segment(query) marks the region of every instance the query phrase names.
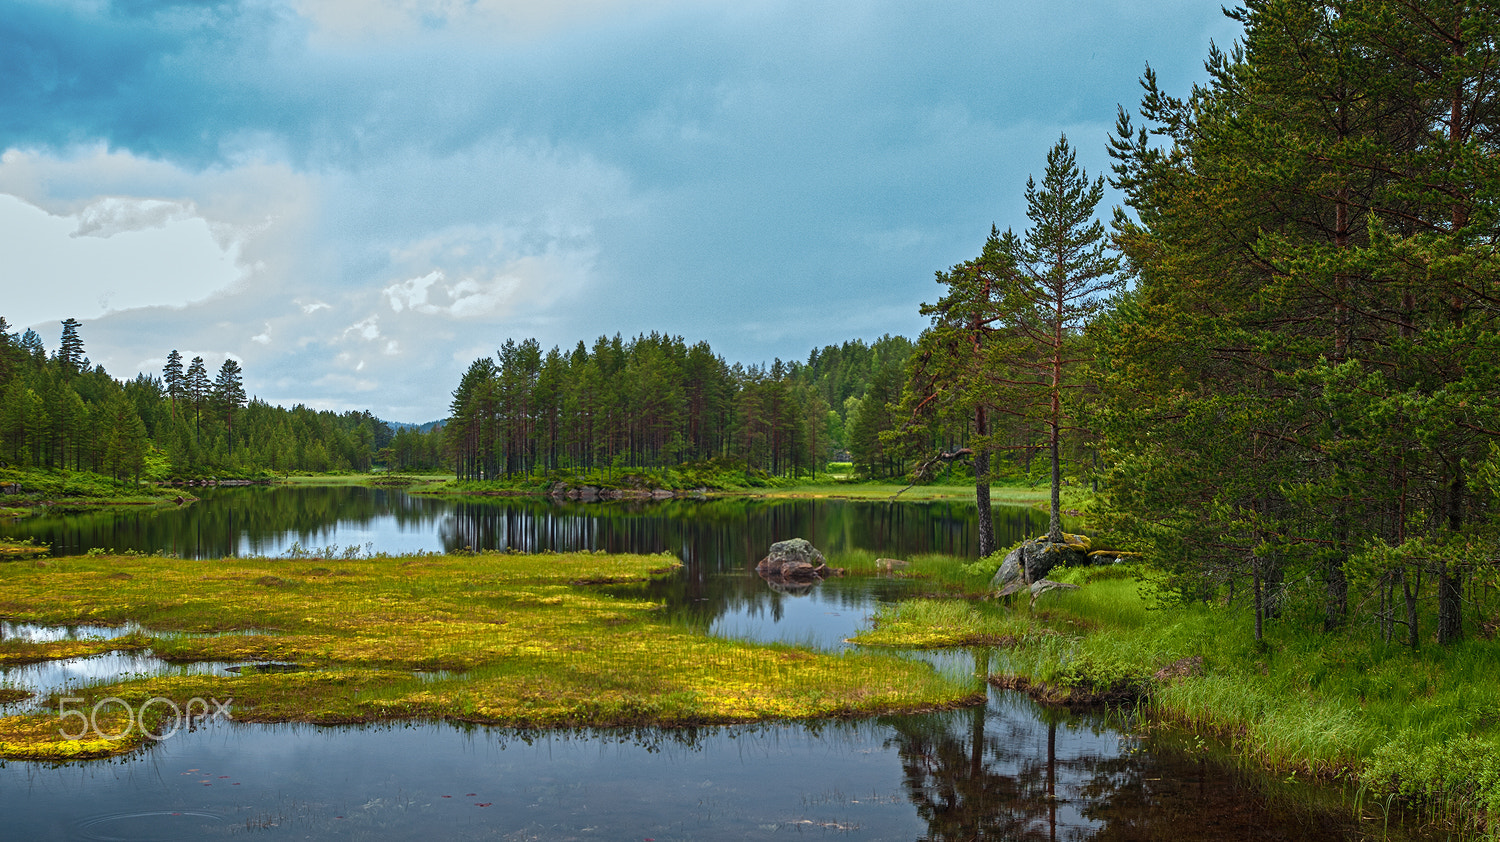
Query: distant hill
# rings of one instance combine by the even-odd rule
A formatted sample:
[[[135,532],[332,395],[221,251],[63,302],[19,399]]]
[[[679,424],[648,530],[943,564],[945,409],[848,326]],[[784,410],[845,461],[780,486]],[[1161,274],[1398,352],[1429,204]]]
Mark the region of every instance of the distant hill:
[[[441,419],[418,424],[404,422],[390,421],[382,419],[383,423],[388,424],[393,431],[401,429],[413,429],[420,433],[427,433],[445,424],[448,419]]]

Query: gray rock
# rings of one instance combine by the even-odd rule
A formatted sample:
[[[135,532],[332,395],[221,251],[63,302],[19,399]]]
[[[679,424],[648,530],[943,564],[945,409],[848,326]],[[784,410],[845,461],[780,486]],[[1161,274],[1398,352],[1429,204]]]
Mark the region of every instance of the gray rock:
[[[1089,556],[1089,540],[1084,536],[1065,534],[1065,542],[1055,544],[1043,538],[1028,540],[1008,553],[991,582],[991,590],[997,596],[1006,596],[1030,588],[1033,583],[1040,583],[1052,569],[1059,566],[1072,565],[1090,565],[1092,561]]]
[[[1029,588],[1030,594],[1030,604],[1033,608],[1037,600],[1042,594],[1051,590],[1077,590],[1080,586],[1073,584],[1056,582],[1046,579],[1035,581]]]
[[[1007,596],[1027,587],[1022,557],[1023,545],[1012,549],[1006,556],[990,583],[991,590],[998,596]]]
[[[767,556],[757,564],[756,569],[759,574],[767,578],[778,577],[784,579],[806,579],[814,577],[820,578],[829,574],[818,572],[828,570],[825,557],[805,539],[795,538],[773,544]]]

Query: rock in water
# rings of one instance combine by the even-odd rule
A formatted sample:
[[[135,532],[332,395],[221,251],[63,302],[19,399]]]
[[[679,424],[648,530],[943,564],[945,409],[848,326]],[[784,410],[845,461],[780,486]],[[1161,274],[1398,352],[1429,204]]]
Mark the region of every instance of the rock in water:
[[[827,567],[825,556],[804,539],[794,538],[773,544],[767,556],[758,563],[756,570],[764,578],[778,577],[785,580],[803,580],[827,577],[832,571]]]

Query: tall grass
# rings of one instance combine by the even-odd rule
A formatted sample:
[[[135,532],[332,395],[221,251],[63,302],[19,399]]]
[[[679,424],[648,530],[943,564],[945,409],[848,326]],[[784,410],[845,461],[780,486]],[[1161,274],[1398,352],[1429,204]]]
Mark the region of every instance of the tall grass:
[[[1051,577],[1083,584],[1080,590],[1045,595],[1030,615],[1023,600],[1011,610],[1017,618],[1028,617],[1036,626],[996,655],[994,669],[1038,683],[1104,685],[1122,678],[1147,682],[1150,692],[1147,710],[1199,732],[1223,738],[1248,765],[1280,773],[1352,782],[1370,799],[1390,799],[1423,812],[1427,819],[1470,832],[1486,831],[1500,811],[1500,644],[1472,639],[1447,648],[1429,647],[1417,652],[1378,641],[1370,629],[1355,627],[1329,634],[1290,617],[1268,625],[1263,643],[1254,642],[1249,617],[1243,609],[1204,605],[1160,605],[1156,589],[1132,567],[1056,571]],[[1191,664],[1185,674],[1155,675],[1169,666]]]

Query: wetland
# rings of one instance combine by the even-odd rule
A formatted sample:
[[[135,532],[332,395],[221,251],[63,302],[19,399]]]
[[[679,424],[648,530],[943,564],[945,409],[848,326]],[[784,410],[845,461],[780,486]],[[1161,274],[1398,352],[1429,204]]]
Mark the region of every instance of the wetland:
[[[59,699],[119,699],[102,713],[136,709],[151,698],[231,700],[225,716],[203,716],[121,754],[65,763],[10,758],[0,769],[0,795],[14,829],[31,839],[190,839],[253,831],[291,838],[401,838],[438,833],[453,839],[773,839],[810,833],[856,839],[1248,839],[1362,838],[1385,830],[1377,815],[1360,820],[1334,789],[1310,789],[1250,773],[1206,743],[1127,712],[1065,712],[984,682],[1000,653],[979,647],[913,652],[848,644],[885,608],[948,588],[924,553],[971,554],[972,504],[809,500],[562,504],[523,499],[427,500],[380,488],[218,488],[189,508],[7,524],[10,534],[53,544],[55,556],[0,567],[2,683],[28,693],[0,710],[8,718],[40,717],[54,733]],[[774,539],[806,536],[851,573],[800,595],[773,591],[750,568]],[[1006,542],[1037,526],[1033,511],[997,509]],[[915,558],[912,575],[876,575],[874,558]],[[256,670],[263,664],[299,664],[300,671]]]

